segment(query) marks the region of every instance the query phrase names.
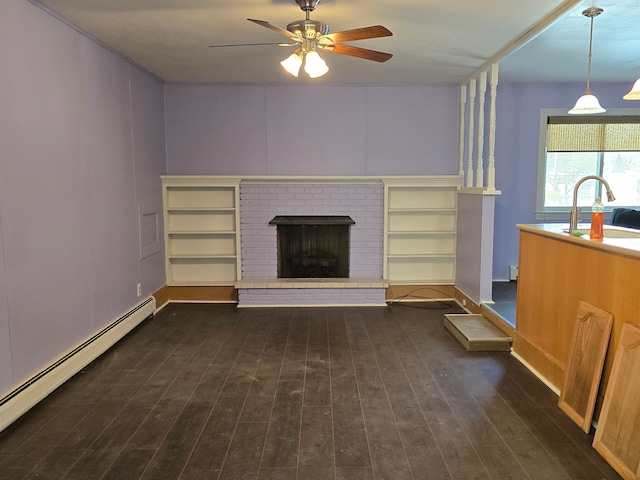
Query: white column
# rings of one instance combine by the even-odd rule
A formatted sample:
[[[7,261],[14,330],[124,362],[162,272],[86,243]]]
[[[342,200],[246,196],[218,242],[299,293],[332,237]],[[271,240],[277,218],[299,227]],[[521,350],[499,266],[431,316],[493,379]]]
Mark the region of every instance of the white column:
[[[464,177],[464,146],[465,124],[465,111],[467,95],[467,85],[461,85],[460,90],[460,101],[459,124],[459,141],[458,164],[458,172],[461,177]]]
[[[483,158],[484,138],[485,99],[487,78],[486,72],[481,72],[479,77],[478,92],[479,105],[478,112],[478,131],[477,136],[478,140],[476,164],[476,178],[475,187],[484,187],[484,162]]]
[[[498,64],[494,63],[491,67],[490,90],[490,116],[489,120],[490,124],[489,137],[488,167],[487,172],[487,189],[491,191],[495,191],[495,144],[496,122],[496,102],[498,79]]]
[[[469,111],[468,134],[468,148],[467,171],[465,179],[465,187],[473,187],[473,149],[474,141],[473,137],[474,131],[474,111],[476,92],[476,80],[472,78],[469,82]]]

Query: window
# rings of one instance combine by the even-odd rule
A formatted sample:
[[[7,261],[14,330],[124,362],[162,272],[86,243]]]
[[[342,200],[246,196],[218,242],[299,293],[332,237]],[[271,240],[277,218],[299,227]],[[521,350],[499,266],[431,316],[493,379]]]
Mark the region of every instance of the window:
[[[585,116],[567,115],[566,110],[542,110],[541,116],[540,157],[538,185],[537,215],[538,219],[562,219],[572,206],[574,185],[583,177],[589,175],[600,175],[607,180],[616,197],[614,202],[604,202],[607,210],[622,206],[631,207],[640,205],[640,109],[615,109],[608,111],[607,115]],[[601,182],[587,180],[579,189],[578,206],[591,206],[597,197],[606,198]],[[554,218],[553,213],[563,214]]]

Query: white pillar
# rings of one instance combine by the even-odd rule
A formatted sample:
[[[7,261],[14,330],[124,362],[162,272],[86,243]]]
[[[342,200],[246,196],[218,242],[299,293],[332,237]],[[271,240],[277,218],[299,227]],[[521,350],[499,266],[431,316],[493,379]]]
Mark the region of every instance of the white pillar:
[[[476,79],[469,80],[469,111],[468,134],[468,148],[467,171],[465,179],[465,187],[473,187],[473,149],[474,141],[473,137],[474,131],[474,111],[476,92]]]
[[[461,85],[460,90],[460,101],[459,124],[459,138],[458,167],[458,172],[461,177],[464,177],[464,146],[465,124],[465,111],[467,95],[467,89],[466,85]]]
[[[488,167],[487,172],[487,189],[491,191],[495,191],[495,144],[496,122],[496,102],[498,79],[498,64],[494,63],[491,67],[490,90],[490,116],[489,120],[490,124],[489,137]]]
[[[486,83],[487,77],[486,72],[481,72],[479,77],[478,92],[479,105],[478,112],[478,131],[477,136],[478,140],[476,164],[476,178],[475,187],[484,187],[484,162],[483,158],[484,138],[484,128],[485,106]]]

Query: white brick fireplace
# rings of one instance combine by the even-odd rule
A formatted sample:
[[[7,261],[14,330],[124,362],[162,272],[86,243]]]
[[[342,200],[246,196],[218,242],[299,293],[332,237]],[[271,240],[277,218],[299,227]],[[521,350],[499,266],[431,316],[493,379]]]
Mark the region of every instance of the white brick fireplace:
[[[304,305],[384,304],[386,283],[382,281],[383,270],[384,208],[384,186],[381,180],[368,180],[356,183],[352,181],[341,183],[334,179],[326,182],[316,179],[273,182],[243,180],[240,186],[240,212],[242,281],[237,283],[240,305]],[[350,227],[350,279],[317,279],[310,281],[277,278],[277,227],[268,223],[277,215],[294,216],[350,216],[356,223]]]

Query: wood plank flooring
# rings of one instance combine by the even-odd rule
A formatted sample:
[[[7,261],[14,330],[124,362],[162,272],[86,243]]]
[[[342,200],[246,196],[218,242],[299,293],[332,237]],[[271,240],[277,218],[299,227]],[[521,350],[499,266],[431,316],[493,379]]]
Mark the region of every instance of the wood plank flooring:
[[[172,303],[0,434],[0,479],[255,479],[264,480],[543,479],[615,479],[620,478],[591,447],[592,435],[586,435],[557,408],[557,397],[508,353],[467,352],[443,326],[444,313],[463,313],[455,304],[423,303],[407,306],[351,308],[274,308],[238,309],[232,305]]]

